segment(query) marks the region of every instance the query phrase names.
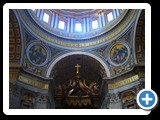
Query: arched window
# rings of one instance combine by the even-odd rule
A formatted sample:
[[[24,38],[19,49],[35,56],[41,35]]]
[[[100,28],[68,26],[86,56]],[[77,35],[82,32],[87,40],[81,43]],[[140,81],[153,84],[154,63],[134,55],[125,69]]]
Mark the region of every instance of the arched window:
[[[59,29],[63,29],[64,31],[65,26],[65,22],[63,21],[59,21],[58,27]]]
[[[113,13],[111,12],[107,15],[108,21],[109,22],[113,20]]]
[[[92,29],[97,29],[98,27],[98,22],[99,21],[95,20],[93,21],[92,22]]]
[[[81,23],[76,23],[75,26],[75,31],[78,32],[82,32],[82,27]]]
[[[44,13],[43,17],[43,21],[47,23],[49,22],[49,15],[46,13]]]

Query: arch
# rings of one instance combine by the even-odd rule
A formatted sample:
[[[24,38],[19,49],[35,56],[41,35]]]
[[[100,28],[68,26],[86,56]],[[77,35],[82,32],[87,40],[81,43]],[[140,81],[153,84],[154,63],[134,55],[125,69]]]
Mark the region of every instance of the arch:
[[[19,25],[19,27],[21,38],[20,37],[21,43],[21,53],[20,64],[19,62],[20,66],[22,66],[23,60],[23,56],[24,52],[23,47],[24,49],[24,41],[23,43],[24,39],[24,35],[22,27],[20,18],[18,14],[17,10],[13,9],[13,11],[16,17],[18,25]]]
[[[9,12],[9,83],[14,85],[17,80],[18,74],[20,70],[21,65],[22,67],[23,51],[23,37],[21,24],[19,18],[15,9],[10,9]]]
[[[9,37],[9,47],[11,48],[9,52],[9,55],[12,57],[9,57],[13,59],[10,59],[10,66],[13,61],[13,64],[14,62],[13,67],[20,67],[22,65],[23,59],[23,53],[24,55],[23,51],[24,53],[23,48],[24,48],[23,41],[23,34],[22,27],[19,16],[16,10],[15,9],[11,9],[10,11],[9,9],[9,25],[10,23],[9,30],[10,30]]]
[[[79,52],[72,52],[66,53],[53,60],[52,61],[48,68],[46,72],[46,77],[49,78],[49,76],[53,67],[54,67],[54,64],[55,66],[57,62],[68,56],[73,55],[86,55],[91,57],[95,59],[100,62],[100,63],[104,68],[107,75],[107,77],[111,77],[111,75],[108,67],[104,61],[102,59],[95,55],[91,53],[78,51]]]
[[[137,17],[135,21],[135,23],[133,35],[133,48],[132,52],[133,50],[133,55],[135,59],[134,58],[135,62],[134,60],[135,64],[138,64],[136,54],[136,47],[135,49],[136,41],[136,33],[139,20],[141,16],[141,14],[143,10],[144,9],[140,9],[137,15]]]

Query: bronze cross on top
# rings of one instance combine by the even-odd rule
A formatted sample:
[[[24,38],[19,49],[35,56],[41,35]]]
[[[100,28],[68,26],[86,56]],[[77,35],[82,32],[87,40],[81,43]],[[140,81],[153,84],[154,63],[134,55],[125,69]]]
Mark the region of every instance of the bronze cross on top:
[[[78,74],[79,73],[79,69],[80,67],[78,63],[75,67],[77,68],[77,70],[76,74]]]

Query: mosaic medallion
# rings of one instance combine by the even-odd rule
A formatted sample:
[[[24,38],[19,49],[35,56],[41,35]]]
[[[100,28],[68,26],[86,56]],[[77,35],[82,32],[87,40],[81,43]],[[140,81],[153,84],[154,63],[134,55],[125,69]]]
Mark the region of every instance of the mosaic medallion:
[[[116,66],[121,65],[126,62],[129,56],[129,50],[126,45],[125,45],[121,43],[116,43],[118,44],[114,44],[111,48],[109,52],[109,60],[111,63],[112,64]]]
[[[36,45],[31,46],[28,50],[28,56],[30,61],[34,64],[40,66],[45,64],[47,59],[47,52],[45,48],[41,45],[38,44]]]

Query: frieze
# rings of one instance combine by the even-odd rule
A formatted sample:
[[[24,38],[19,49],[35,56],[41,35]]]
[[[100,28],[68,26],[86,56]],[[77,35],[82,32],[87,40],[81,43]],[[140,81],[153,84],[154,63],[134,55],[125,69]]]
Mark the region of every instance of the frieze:
[[[24,62],[23,65],[23,69],[24,67],[26,71],[27,70],[31,72],[37,74],[35,75],[39,75],[42,76],[43,74],[43,69],[41,69],[29,64],[30,63]]]
[[[123,72],[131,70],[134,66],[132,65],[134,64],[132,58],[131,58],[129,62],[126,64],[119,67],[111,67],[113,71],[113,74],[116,75],[123,73]]]
[[[21,75],[19,75],[18,80],[18,81],[31,85],[41,89],[48,89],[49,88],[49,84],[44,83],[33,80],[29,78],[25,77]]]
[[[110,84],[108,84],[108,89],[113,89],[126,85],[138,80],[139,80],[139,76],[138,75],[134,75],[134,76],[128,78],[118,82]]]

